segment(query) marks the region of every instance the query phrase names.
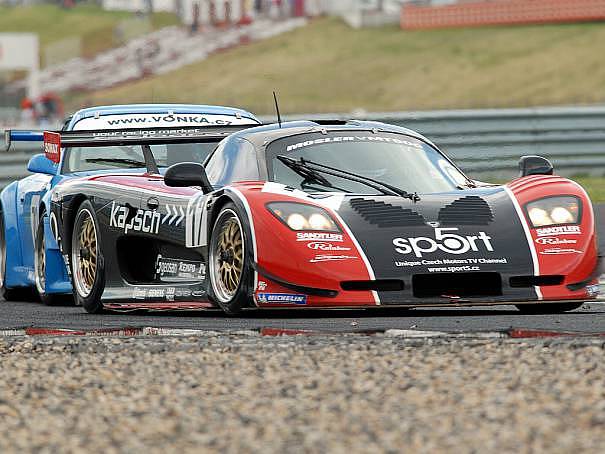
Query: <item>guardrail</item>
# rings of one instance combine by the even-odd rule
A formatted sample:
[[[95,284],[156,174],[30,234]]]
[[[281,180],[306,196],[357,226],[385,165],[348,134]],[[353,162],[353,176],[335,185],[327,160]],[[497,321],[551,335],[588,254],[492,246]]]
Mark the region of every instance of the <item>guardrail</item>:
[[[557,173],[568,176],[579,174],[605,175],[605,107],[591,107],[475,110],[384,113],[367,113],[356,117],[400,125],[421,132],[432,140],[455,160],[457,164],[471,176],[478,179],[508,179],[517,174],[517,163],[520,155],[539,154],[552,159]],[[26,164],[30,156],[41,149],[21,148],[9,153],[0,152],[0,187],[4,187],[9,182],[27,175]],[[339,119],[352,118],[351,114],[289,115],[285,120],[310,118],[317,119]],[[264,122],[274,122],[276,117],[264,117]]]
[[[557,173],[568,176],[579,174],[589,174],[602,176],[605,172],[605,106],[599,107],[585,107],[471,110],[422,112],[374,113],[359,115],[360,119],[365,118],[403,126],[424,134],[455,160],[458,165],[472,177],[506,179],[517,174],[519,157],[523,155],[540,154],[552,160]],[[352,115],[333,114],[288,116],[288,120],[305,118],[328,119],[346,119]],[[270,121],[269,117],[262,120]]]

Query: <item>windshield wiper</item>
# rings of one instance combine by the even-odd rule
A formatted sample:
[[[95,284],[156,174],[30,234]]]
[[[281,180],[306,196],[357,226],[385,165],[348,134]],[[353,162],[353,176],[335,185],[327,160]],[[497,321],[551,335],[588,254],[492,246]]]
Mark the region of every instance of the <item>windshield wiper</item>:
[[[280,161],[296,173],[305,178],[301,183],[301,188],[309,188],[311,184],[317,184],[344,192],[351,192],[335,186],[319,172],[310,168],[303,163],[284,156],[276,156]]]
[[[283,163],[294,170],[294,167],[307,171],[311,171],[315,176],[319,172],[360,183],[372,188],[386,195],[393,195],[398,196],[412,200],[416,204],[420,199],[417,193],[410,193],[402,189],[396,187],[390,184],[361,175],[339,169],[304,159],[302,157],[298,160],[282,155],[278,155],[277,158]],[[331,185],[328,180],[322,177],[325,180]]]
[[[131,168],[146,167],[146,163],[144,162],[131,159],[121,158],[92,158],[84,160],[86,161],[84,162],[91,163],[123,164],[133,166]]]

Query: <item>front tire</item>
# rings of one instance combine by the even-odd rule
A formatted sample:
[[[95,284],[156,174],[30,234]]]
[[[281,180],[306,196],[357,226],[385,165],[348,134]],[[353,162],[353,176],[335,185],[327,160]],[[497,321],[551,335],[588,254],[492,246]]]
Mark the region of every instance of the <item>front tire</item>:
[[[522,313],[527,314],[556,314],[568,312],[572,311],[581,307],[584,303],[584,301],[580,302],[560,303],[550,303],[546,302],[535,304],[516,305],[517,309]]]
[[[88,313],[100,313],[103,309],[101,298],[105,285],[105,274],[99,234],[98,221],[92,204],[87,200],[79,206],[75,219],[72,236],[71,247],[71,262],[73,285],[73,292],[76,303],[82,305]]]
[[[252,278],[252,270],[247,255],[249,246],[245,227],[234,203],[227,203],[220,211],[215,221],[211,236],[208,259],[210,278],[210,295],[225,313],[232,315],[240,313],[243,309],[251,305],[249,294],[249,289]]]

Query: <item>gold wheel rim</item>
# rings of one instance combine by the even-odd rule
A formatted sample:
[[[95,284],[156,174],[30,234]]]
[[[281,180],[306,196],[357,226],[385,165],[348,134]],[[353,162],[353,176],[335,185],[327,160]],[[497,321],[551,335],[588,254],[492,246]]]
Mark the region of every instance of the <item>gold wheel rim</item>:
[[[82,223],[78,237],[77,250],[76,256],[77,260],[78,285],[80,293],[84,296],[90,294],[94,284],[97,268],[97,243],[96,230],[92,218],[88,214]]]
[[[216,262],[215,269],[216,278],[221,294],[221,298],[225,300],[231,299],[235,294],[239,286],[243,270],[244,263],[243,254],[243,243],[242,232],[239,223],[235,217],[230,217],[222,226],[217,242],[215,253]]]

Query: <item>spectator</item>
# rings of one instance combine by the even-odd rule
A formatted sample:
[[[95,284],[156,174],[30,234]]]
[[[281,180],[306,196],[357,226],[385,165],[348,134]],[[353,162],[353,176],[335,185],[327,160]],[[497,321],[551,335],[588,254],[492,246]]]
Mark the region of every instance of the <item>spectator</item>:
[[[199,28],[199,22],[200,10],[199,3],[195,2],[193,5],[193,9],[192,14],[193,17],[191,25],[191,34],[194,34],[198,32]]]
[[[23,123],[30,124],[35,122],[36,118],[35,112],[34,108],[33,103],[29,98],[25,97],[21,102],[21,120]]]

